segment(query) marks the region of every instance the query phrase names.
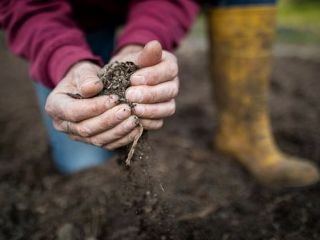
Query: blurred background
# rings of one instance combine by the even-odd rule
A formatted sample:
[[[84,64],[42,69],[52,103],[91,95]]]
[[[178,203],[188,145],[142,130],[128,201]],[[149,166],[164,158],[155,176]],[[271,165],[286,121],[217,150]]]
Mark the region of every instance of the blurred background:
[[[320,34],[320,1],[316,0],[279,0],[277,6],[277,12],[278,10],[277,18],[277,32],[276,43],[281,44],[288,47],[294,45],[298,47],[310,47],[309,49],[305,48],[293,49],[289,48],[293,51],[295,50],[302,54],[312,54],[315,56],[319,56]],[[203,33],[205,33],[204,15],[202,15],[197,22],[192,33],[195,36],[203,36]],[[302,49],[306,51],[305,53],[301,52]],[[316,52],[313,51],[317,48]],[[280,49],[277,50],[281,51]]]
[[[181,89],[177,104],[178,108],[175,116],[167,121],[163,130],[150,134],[150,140],[153,150],[150,159],[150,178],[144,179],[146,169],[134,168],[138,183],[133,186],[127,184],[126,172],[122,171],[115,161],[110,161],[103,166],[66,177],[58,173],[51,162],[50,149],[45,129],[42,124],[32,83],[28,76],[26,63],[11,54],[6,47],[2,31],[0,34],[0,239],[56,239],[60,240],[97,239],[120,240],[124,239],[199,240],[211,239],[218,240],[320,240],[320,184],[304,189],[275,190],[262,187],[230,158],[222,156],[212,148],[212,138],[216,125],[216,111],[212,100],[211,87],[208,66],[208,45],[205,18],[202,14],[177,52],[180,64]],[[278,4],[278,24],[275,44],[273,50],[273,69],[270,99],[271,119],[276,140],[282,150],[288,153],[309,159],[320,166],[320,1],[316,0],[280,0]],[[150,185],[159,196],[156,200],[147,198],[145,194]]]
[[[284,43],[291,43],[303,45],[315,46],[319,46],[320,42],[320,2],[316,0],[283,0],[279,2],[278,9],[278,41]]]

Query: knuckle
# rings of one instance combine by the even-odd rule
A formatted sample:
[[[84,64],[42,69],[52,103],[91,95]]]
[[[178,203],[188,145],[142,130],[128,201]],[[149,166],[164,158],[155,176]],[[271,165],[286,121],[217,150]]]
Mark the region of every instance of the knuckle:
[[[162,120],[161,120],[157,121],[157,123],[155,125],[155,129],[159,129],[163,127],[164,121]]]
[[[104,149],[111,151],[115,150],[117,147],[113,145],[107,145],[103,147],[106,148]]]
[[[102,140],[96,137],[95,138],[91,138],[90,142],[94,145],[99,146],[97,147],[102,147],[104,144]]]
[[[134,106],[133,109],[133,113],[138,115],[140,116],[144,116],[146,114],[146,110],[147,110],[145,106],[146,105],[140,104],[138,104]]]
[[[61,126],[61,123],[55,120],[53,120],[53,126],[56,130],[61,131],[63,130]]]
[[[89,110],[91,114],[96,114],[100,113],[101,109],[100,111],[101,107],[101,100],[102,99],[98,98],[93,102],[89,104],[91,104]]]
[[[83,64],[81,68],[76,68],[75,71],[79,76],[84,76],[86,74],[87,70],[84,66],[83,68],[84,65]]]
[[[148,114],[146,114],[150,119],[151,117],[151,119],[156,117],[158,114],[158,109],[156,108],[151,108],[148,110]]]
[[[153,81],[154,76],[153,76],[152,72],[146,71],[143,73],[145,80],[145,82],[147,85],[152,83]]]
[[[176,97],[178,95],[179,89],[177,84],[175,84],[171,91],[171,97]]]
[[[83,126],[78,126],[77,131],[79,135],[83,137],[87,137],[90,136],[91,132],[90,131],[87,127]]]
[[[170,103],[169,112],[169,116],[171,116],[175,114],[176,110],[176,106],[175,101],[172,101],[171,105]]]
[[[116,132],[113,137],[113,138],[117,140],[123,137],[126,131],[125,130],[123,126],[121,130],[120,128],[120,131]]]
[[[45,105],[45,111],[51,116],[53,113],[53,107],[51,101],[48,99]]]
[[[77,114],[77,110],[73,108],[66,108],[69,110],[65,111],[67,110],[63,110],[62,114],[66,120],[73,122],[74,122],[78,121]]]
[[[146,80],[146,84],[152,85],[158,83],[159,81],[159,79],[158,74],[154,74],[153,72],[147,72],[145,76]]]
[[[163,122],[162,118],[161,120],[151,120],[147,119],[149,120],[146,119],[145,121],[144,119],[142,123],[144,128],[150,130],[155,130],[159,129],[163,126]]]
[[[159,94],[157,91],[146,91],[145,98],[145,102],[152,103],[156,102],[157,98],[158,100]]]
[[[178,66],[176,62],[174,61],[172,61],[168,66],[168,71],[170,75],[170,76],[175,77],[178,75]]]

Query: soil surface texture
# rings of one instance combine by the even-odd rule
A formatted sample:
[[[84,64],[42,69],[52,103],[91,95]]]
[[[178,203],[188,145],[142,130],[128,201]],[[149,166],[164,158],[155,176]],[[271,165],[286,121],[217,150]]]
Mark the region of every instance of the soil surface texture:
[[[129,170],[117,164],[116,157],[107,161],[104,165],[69,176],[64,176],[57,172],[52,163],[46,132],[42,124],[41,117],[32,83],[27,76],[26,64],[14,57],[1,45],[0,60],[2,85],[0,89],[1,100],[0,107],[0,239],[34,239],[89,240],[99,239],[114,240],[247,240],[320,240],[320,184],[304,189],[271,190],[260,186],[233,159],[220,155],[213,147],[212,141],[216,122],[216,112],[212,99],[206,48],[196,42],[187,42],[179,51],[181,88],[177,103],[178,108],[175,116],[167,120],[162,130],[149,133],[148,154],[140,161],[134,162]],[[317,60],[276,55],[271,85],[270,107],[273,127],[276,140],[282,150],[288,153],[307,158],[320,165],[320,104],[319,91],[320,62]]]
[[[118,61],[105,65],[100,71],[99,70],[98,77],[102,80],[104,87],[100,95],[108,95],[115,94],[120,97],[119,98],[119,102],[128,102],[125,98],[125,94],[126,90],[130,85],[130,76],[139,68],[132,62],[116,62]]]

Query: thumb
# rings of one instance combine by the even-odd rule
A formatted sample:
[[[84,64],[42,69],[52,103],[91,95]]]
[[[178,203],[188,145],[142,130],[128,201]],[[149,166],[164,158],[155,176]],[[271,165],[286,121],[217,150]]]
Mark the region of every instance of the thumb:
[[[145,67],[147,67],[155,65],[161,62],[162,56],[162,47],[160,43],[158,41],[154,40],[146,44],[143,49],[141,53],[138,55],[136,63],[140,68]]]
[[[79,66],[78,67],[75,78],[76,78],[76,84],[78,91],[81,96],[85,98],[92,97],[96,95],[103,89],[103,85],[102,81],[98,78],[97,73],[99,69],[99,67],[91,63],[84,63],[83,65]]]

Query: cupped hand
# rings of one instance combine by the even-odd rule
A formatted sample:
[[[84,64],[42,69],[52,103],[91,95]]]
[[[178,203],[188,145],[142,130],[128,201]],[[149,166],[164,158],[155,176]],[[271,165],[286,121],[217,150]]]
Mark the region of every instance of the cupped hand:
[[[175,102],[175,97],[177,96],[179,87],[178,70],[177,58],[169,52],[163,50],[159,42],[155,41],[151,41],[143,47],[139,46],[128,46],[123,48],[111,61],[133,61],[140,69],[133,74],[130,80],[132,86],[127,89],[126,93],[126,97],[130,102],[135,103],[135,107],[133,109],[133,113],[140,118],[141,123],[145,129],[157,129],[162,127],[164,118],[168,117],[174,114],[176,109]]]
[[[126,104],[117,105],[118,101],[118,97],[113,95],[107,96],[102,96],[92,97],[99,93],[104,86],[97,76],[97,72],[100,68],[96,65],[87,61],[83,61],[74,65],[68,72],[64,78],[49,95],[45,107],[46,111],[53,120],[54,127],[58,130],[66,133],[73,139],[103,147],[110,150],[130,143],[138,133],[139,129],[137,127],[139,120],[137,116],[133,115],[130,107]],[[79,99],[71,97],[72,93],[74,95],[78,94],[82,96]]]

